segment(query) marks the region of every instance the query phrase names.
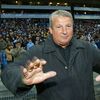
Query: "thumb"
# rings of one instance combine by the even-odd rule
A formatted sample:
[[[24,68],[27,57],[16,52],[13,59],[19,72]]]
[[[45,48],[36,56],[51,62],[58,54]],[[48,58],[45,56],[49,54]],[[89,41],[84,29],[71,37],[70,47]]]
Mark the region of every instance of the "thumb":
[[[54,71],[50,71],[44,74],[44,80],[45,80],[49,78],[51,78],[57,75],[58,74]]]

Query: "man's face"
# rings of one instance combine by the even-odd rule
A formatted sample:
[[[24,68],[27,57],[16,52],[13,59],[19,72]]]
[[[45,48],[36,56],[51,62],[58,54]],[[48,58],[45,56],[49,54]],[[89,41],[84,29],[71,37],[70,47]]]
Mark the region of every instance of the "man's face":
[[[20,48],[21,47],[21,43],[16,43],[16,48]]]
[[[66,47],[69,43],[72,38],[73,34],[73,22],[71,18],[67,17],[60,16],[58,17],[54,17],[52,21],[52,27],[49,28],[49,30],[53,37],[54,42],[62,47]]]

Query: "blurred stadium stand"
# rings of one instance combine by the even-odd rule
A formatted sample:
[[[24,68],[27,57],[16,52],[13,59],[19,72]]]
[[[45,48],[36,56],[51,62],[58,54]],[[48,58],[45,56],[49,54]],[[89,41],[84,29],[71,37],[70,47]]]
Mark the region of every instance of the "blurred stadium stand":
[[[64,9],[69,11],[72,12],[73,17],[78,20],[79,19],[84,19],[99,20],[100,22],[100,0],[1,0],[0,3],[1,4],[0,15],[1,19],[7,19],[16,18],[14,19],[23,18],[38,18],[36,19],[47,18],[47,20],[49,16],[52,11],[59,9]],[[13,94],[8,91],[10,90],[7,90],[1,81],[0,79],[0,100],[36,100],[36,92],[35,87],[26,95],[22,98],[18,98],[13,96]],[[96,100],[100,100],[100,83],[97,83],[95,80],[95,76],[96,78],[97,73],[94,73],[94,87],[96,96]]]

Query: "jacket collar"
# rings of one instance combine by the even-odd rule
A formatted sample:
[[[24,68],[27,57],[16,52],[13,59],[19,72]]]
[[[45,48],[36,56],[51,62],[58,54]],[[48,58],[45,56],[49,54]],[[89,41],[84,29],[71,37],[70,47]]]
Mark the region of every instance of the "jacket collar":
[[[52,36],[49,36],[47,40],[45,41],[44,50],[43,49],[44,53],[46,53],[55,52],[53,53],[57,58],[57,59],[63,63],[63,64],[67,65],[65,60],[59,52],[58,48],[57,50],[56,47],[52,39]],[[85,48],[83,44],[81,43],[83,42],[77,41],[77,40],[74,36],[71,41],[72,42],[70,52],[69,65],[72,65],[75,59],[74,59],[77,54],[78,53],[80,49],[84,49]]]
[[[56,51],[56,49],[55,45],[53,41],[52,35],[49,35],[46,41],[45,42],[44,51],[45,53],[54,52]],[[77,39],[73,36],[72,40],[71,41],[73,46],[72,46],[74,50],[76,49],[80,49],[85,48],[80,39],[78,42]]]

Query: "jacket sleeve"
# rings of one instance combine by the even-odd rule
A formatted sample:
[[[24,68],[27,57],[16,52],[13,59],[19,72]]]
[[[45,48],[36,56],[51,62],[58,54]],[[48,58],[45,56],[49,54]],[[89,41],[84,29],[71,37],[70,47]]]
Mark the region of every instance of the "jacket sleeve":
[[[96,73],[100,73],[100,49],[98,49],[94,47],[92,47],[91,51],[92,49],[92,57],[93,67],[93,71],[98,72]]]
[[[26,94],[33,86],[34,85],[28,86],[22,83],[22,70],[21,66],[25,66],[25,65],[27,61],[27,60],[31,60],[33,56],[32,51],[28,51],[30,52],[23,53],[20,57],[19,56],[17,60],[12,63],[8,65],[3,70],[2,68],[1,75],[1,79],[3,83],[7,88],[8,89],[15,95],[19,95],[20,96]]]

